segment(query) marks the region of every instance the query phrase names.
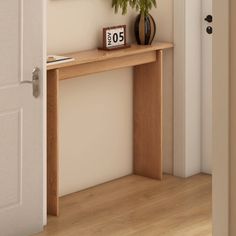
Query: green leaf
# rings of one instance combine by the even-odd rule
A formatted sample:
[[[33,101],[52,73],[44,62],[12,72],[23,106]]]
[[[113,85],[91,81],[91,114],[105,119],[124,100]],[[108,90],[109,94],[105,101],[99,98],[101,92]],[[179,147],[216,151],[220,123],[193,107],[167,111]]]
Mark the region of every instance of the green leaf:
[[[153,7],[157,7],[157,5],[156,0],[112,0],[112,8],[114,8],[116,14],[117,12],[118,14],[119,9],[121,9],[123,15],[127,14],[128,10],[128,6],[129,6],[133,9],[137,9],[135,10],[145,14],[149,14],[148,13],[152,8]]]

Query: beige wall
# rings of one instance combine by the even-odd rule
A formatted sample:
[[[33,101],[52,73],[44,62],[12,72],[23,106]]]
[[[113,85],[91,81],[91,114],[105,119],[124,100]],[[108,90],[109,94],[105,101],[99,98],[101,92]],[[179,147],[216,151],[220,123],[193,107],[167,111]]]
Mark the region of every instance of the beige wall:
[[[60,140],[61,144],[60,173],[60,194],[63,195],[126,175],[132,173],[132,68],[119,70],[60,82],[60,127],[61,131]],[[132,12],[125,16],[118,14],[116,16],[110,6],[112,1],[96,0],[48,0],[48,53],[62,53],[74,51],[90,49],[98,46],[101,30],[103,27],[121,24],[127,24],[129,33],[128,37],[129,41],[133,41],[133,24],[136,13]],[[164,74],[164,168],[166,172],[172,173],[172,135],[173,131],[172,112],[172,52],[165,53]],[[157,38],[160,40],[172,41],[172,0],[158,0],[158,8],[151,12],[157,23]]]

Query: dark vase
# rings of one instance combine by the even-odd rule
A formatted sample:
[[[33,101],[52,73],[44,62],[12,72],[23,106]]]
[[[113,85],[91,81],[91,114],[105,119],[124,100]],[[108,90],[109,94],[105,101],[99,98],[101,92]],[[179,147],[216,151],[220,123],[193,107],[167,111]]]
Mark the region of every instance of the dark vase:
[[[151,45],[156,33],[156,26],[155,22],[153,18],[150,14],[145,15],[144,13],[140,13],[137,17],[136,19],[134,28],[136,40],[138,44],[143,45]]]

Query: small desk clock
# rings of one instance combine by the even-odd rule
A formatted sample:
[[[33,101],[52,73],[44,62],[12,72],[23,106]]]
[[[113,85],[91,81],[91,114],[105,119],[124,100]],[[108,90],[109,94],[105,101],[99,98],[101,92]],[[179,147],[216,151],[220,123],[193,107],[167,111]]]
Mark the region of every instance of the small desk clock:
[[[127,45],[126,40],[126,25],[121,25],[119,26],[105,28],[103,28],[103,47],[99,49],[108,50],[122,49],[125,48],[130,47],[130,45]]]

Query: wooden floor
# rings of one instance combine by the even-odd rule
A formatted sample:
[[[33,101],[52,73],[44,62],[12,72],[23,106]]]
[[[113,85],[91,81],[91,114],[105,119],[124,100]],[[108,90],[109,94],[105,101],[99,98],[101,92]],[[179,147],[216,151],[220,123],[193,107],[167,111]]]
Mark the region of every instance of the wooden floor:
[[[48,224],[43,233],[38,234],[38,236],[123,236],[208,236],[212,235],[211,208],[211,177],[207,175],[199,175],[186,179],[182,179],[170,176],[165,176],[162,182],[138,176],[133,175],[86,190],[61,198],[60,203],[60,217],[49,217]]]

